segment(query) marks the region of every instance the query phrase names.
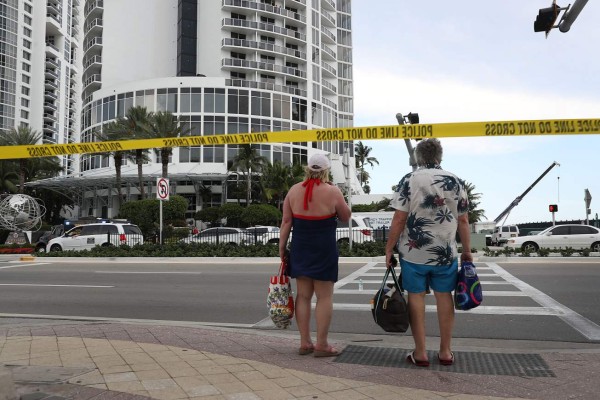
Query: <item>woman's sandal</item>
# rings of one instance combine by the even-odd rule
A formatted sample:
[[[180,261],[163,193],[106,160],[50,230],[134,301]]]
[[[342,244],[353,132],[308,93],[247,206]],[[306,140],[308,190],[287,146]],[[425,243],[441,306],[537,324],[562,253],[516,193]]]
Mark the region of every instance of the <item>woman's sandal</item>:
[[[298,351],[298,354],[301,355],[307,355],[313,353],[314,349],[314,345],[311,344],[309,347],[300,347]]]
[[[411,351],[407,357],[407,361],[418,367],[429,367],[430,364],[428,360],[417,360],[414,356],[414,351]]]
[[[454,354],[455,353],[451,352],[451,358],[449,359],[441,359],[439,353],[438,354],[438,359],[440,364],[444,366],[449,366],[453,365],[455,359]]]
[[[327,357],[338,356],[341,352],[334,348],[334,347],[330,345],[326,349],[322,350],[317,350],[315,347],[314,352],[314,357]]]

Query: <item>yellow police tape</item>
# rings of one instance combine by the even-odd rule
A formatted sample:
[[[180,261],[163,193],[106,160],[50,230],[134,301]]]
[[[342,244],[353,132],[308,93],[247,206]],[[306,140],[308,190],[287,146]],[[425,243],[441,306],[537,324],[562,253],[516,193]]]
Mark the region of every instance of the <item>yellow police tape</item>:
[[[253,133],[223,134],[208,136],[190,136],[170,138],[129,140],[45,145],[13,146],[0,147],[0,159],[14,159],[55,156],[88,153],[103,153],[141,149],[211,145],[327,141],[350,140],[412,139],[462,137],[532,136],[539,135],[563,135],[600,134],[600,119],[562,119],[558,120],[533,120],[478,122],[400,125],[341,128]]]

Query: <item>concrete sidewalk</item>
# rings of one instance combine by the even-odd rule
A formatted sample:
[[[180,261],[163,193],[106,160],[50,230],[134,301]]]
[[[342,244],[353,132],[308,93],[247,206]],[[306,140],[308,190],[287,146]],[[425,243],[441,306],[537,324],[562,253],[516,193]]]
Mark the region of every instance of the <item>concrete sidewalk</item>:
[[[543,399],[597,399],[600,392],[600,346],[591,344],[457,339],[454,345],[456,364],[451,367],[441,367],[434,359],[435,353],[430,354],[432,363],[430,368],[416,368],[401,360],[393,367],[341,362],[335,358],[319,358],[297,355],[297,332],[291,331],[222,328],[201,326],[171,326],[155,324],[88,322],[7,318],[0,318],[0,366],[5,365],[12,372],[18,396],[25,400],[52,399],[98,400],[161,399],[363,399],[469,399],[514,398]],[[473,373],[460,372],[473,354],[494,354],[504,357],[514,353],[539,356],[552,373],[545,377],[486,374],[487,366],[483,364]],[[349,354],[356,348],[410,350],[413,342],[409,335],[349,335],[335,334],[330,341]],[[436,349],[438,338],[429,338],[429,348]]]

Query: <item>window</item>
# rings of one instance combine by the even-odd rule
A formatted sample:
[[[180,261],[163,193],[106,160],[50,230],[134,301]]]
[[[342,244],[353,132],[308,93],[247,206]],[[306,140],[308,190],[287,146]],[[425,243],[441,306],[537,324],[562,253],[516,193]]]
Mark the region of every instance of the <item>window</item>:
[[[25,12],[26,12],[31,14],[32,12],[32,6],[26,3],[25,2],[24,7]]]
[[[32,36],[32,32],[30,28],[24,27],[23,30],[24,35],[28,37],[31,37]]]
[[[571,234],[575,235],[576,234],[597,234],[598,232],[593,228],[586,226],[571,226]]]
[[[225,134],[225,117],[217,116],[205,116],[204,125],[204,136],[211,136],[217,134]],[[203,163],[224,163],[224,146],[220,145],[218,146],[203,146]]]
[[[24,110],[21,110],[20,113],[21,118],[26,119],[30,118],[29,117],[29,112]]]
[[[271,116],[270,106],[270,102],[271,98],[270,93],[265,93],[256,91],[252,91],[251,108],[251,114],[255,116],[267,116],[265,117]],[[262,130],[258,132],[265,132]]]
[[[182,131],[187,133],[188,136],[201,136],[201,116],[194,116],[188,117],[183,115],[180,119],[181,123]],[[198,163],[201,161],[200,156],[200,147],[179,147],[179,162],[193,162]]]
[[[29,108],[30,102],[29,100],[25,98],[21,98],[21,106]]]
[[[28,87],[22,86],[21,94],[22,93],[24,95],[29,96],[30,92],[30,89]]]
[[[230,89],[228,96],[228,114],[242,114],[247,115],[249,111],[249,106],[248,91],[244,90]],[[241,131],[246,133],[247,131]]]
[[[558,235],[569,235],[570,233],[569,226],[557,226],[551,231],[553,236]]]
[[[242,53],[235,52],[231,52],[231,58],[236,59],[245,60],[246,58],[246,54]]]
[[[27,40],[28,39],[23,39],[23,46],[28,49],[31,49],[31,41]]]
[[[246,15],[235,13],[231,13],[231,18],[234,19],[246,20]]]
[[[246,40],[246,34],[244,34],[236,32],[231,32],[231,38],[234,39],[242,40]]]
[[[261,62],[274,63],[275,63],[275,58],[274,56],[262,55],[260,56]]]
[[[27,63],[23,62],[22,66],[23,70],[23,71],[28,72],[30,72],[31,66]]]
[[[276,44],[275,43],[275,38],[273,37],[262,35],[260,37],[260,41],[264,43]]]
[[[25,51],[23,51],[23,58],[26,60],[30,60],[31,58],[31,54],[29,52]]]
[[[274,18],[270,18],[262,16],[261,15],[260,21],[261,19],[261,22],[269,24],[275,24],[275,20]]]
[[[30,25],[32,24],[32,18],[26,15],[25,14],[24,19],[25,24]]]
[[[157,89],[157,111],[168,111],[173,113],[177,113],[177,88],[171,88],[167,89]]]
[[[211,113],[225,113],[225,89],[206,88],[204,95],[204,112]]]
[[[30,77],[28,75],[22,74],[22,81],[27,84],[31,83],[30,82]]]
[[[230,74],[230,78],[233,79],[240,79],[245,80],[246,78],[246,74],[241,72],[233,71],[231,71]]]
[[[201,88],[181,88],[180,103],[180,112],[184,113],[189,112],[198,113],[202,111],[201,106]]]

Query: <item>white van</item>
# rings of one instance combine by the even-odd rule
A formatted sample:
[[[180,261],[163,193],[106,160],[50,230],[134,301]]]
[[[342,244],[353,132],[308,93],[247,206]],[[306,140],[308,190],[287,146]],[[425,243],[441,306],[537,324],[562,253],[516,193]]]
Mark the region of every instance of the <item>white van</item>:
[[[519,236],[519,229],[517,225],[507,225],[503,226],[496,226],[492,234],[492,245],[496,246],[500,246],[506,243],[511,238]]]

